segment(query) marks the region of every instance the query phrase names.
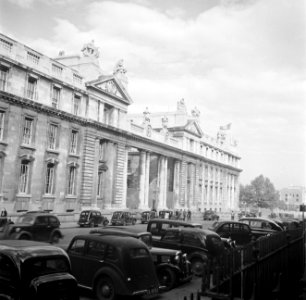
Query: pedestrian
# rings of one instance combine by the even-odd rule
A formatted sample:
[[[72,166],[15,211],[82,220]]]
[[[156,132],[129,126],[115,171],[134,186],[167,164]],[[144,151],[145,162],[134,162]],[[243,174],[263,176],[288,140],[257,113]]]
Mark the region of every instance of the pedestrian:
[[[234,216],[234,211],[231,211],[231,220],[234,220],[235,214]]]
[[[7,217],[7,212],[5,208],[3,208],[1,212],[1,217]]]
[[[183,219],[185,222],[186,218],[186,210],[184,208],[183,215]]]
[[[191,219],[191,212],[192,211],[188,210],[187,215],[187,220],[190,221]]]

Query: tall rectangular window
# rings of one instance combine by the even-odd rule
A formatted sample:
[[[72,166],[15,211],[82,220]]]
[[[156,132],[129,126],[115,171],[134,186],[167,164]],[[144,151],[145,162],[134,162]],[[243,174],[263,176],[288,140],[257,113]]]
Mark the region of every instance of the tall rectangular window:
[[[48,163],[47,166],[46,175],[45,192],[47,194],[52,194],[54,193],[54,189],[55,171],[55,165],[52,163]]]
[[[20,175],[19,182],[19,192],[22,193],[26,193],[28,192],[29,174],[29,161],[27,161],[23,160],[21,163]]]
[[[80,111],[80,107],[81,97],[77,95],[74,95],[73,102],[73,114],[78,115]]]
[[[4,123],[5,113],[4,111],[0,111],[0,140],[3,140],[4,134]]]
[[[6,89],[7,80],[8,72],[9,69],[7,67],[3,66],[0,65],[0,90],[1,90],[5,91]]]
[[[106,144],[105,140],[101,139],[99,142],[99,160],[101,161],[105,159],[105,150]]]
[[[52,107],[54,108],[58,108],[59,103],[60,99],[60,97],[61,89],[59,87],[53,86],[52,93]]]
[[[76,154],[77,152],[78,135],[78,131],[74,130],[72,130],[71,135],[71,139],[69,152],[72,154]]]
[[[48,148],[51,149],[56,149],[56,146],[58,134],[58,125],[54,124],[50,124],[49,128],[48,141]]]
[[[37,91],[36,93],[37,87],[37,79],[33,77],[29,76],[28,79],[28,83],[26,96],[31,99],[36,99],[37,97]]]
[[[68,183],[68,195],[75,195],[75,188],[76,172],[76,168],[75,166],[71,166],[70,168],[69,166]]]
[[[103,172],[101,171],[99,171],[98,174],[97,190],[97,196],[101,197],[102,195],[103,179]]]
[[[25,120],[23,130],[22,143],[27,145],[31,144],[33,132],[33,119],[29,118],[25,118]]]

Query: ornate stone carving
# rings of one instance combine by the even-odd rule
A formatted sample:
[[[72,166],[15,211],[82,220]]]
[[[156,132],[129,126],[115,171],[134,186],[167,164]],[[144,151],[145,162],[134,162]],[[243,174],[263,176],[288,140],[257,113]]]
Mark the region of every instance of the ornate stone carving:
[[[93,40],[89,43],[85,44],[81,50],[82,51],[84,56],[87,57],[92,57],[99,58],[100,54],[99,52],[99,48],[94,45],[94,40]]]
[[[144,118],[144,123],[149,123],[150,121],[150,117],[149,119],[150,112],[148,111],[148,107],[145,108],[147,109],[143,112]]]
[[[177,110],[183,112],[185,112],[186,114],[187,111],[184,99],[183,97],[181,100],[177,102]]]
[[[122,84],[126,87],[128,83],[128,79],[126,74],[127,72],[126,68],[124,66],[124,60],[122,59],[120,59],[116,64],[113,71],[113,75],[120,80]]]
[[[197,119],[200,117],[200,112],[196,106],[191,112],[192,116]]]
[[[162,126],[163,128],[167,128],[168,122],[168,117],[166,116],[164,116],[161,118],[162,122]]]

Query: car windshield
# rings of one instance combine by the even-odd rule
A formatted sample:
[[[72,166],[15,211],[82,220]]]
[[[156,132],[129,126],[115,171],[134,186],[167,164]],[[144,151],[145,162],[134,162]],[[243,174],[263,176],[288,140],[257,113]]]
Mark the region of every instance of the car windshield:
[[[90,215],[89,214],[89,212],[87,211],[83,211],[80,216],[83,217]]]
[[[212,228],[216,228],[219,224],[219,222],[215,222],[212,224]]]
[[[23,264],[21,268],[22,276],[23,278],[27,278],[29,281],[36,277],[49,274],[55,273],[70,272],[69,264],[67,259],[64,257],[37,257],[26,260]]]
[[[34,224],[35,218],[34,216],[29,214],[24,214],[26,215],[23,215],[18,218],[16,223],[21,223]]]

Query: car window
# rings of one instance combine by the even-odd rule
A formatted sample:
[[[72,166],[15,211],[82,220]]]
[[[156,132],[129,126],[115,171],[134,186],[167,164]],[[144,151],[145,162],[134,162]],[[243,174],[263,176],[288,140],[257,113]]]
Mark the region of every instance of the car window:
[[[110,260],[118,261],[116,260],[120,259],[118,257],[118,253],[116,248],[112,246],[109,245],[107,248],[105,257]]]
[[[101,258],[103,258],[105,254],[106,246],[106,245],[101,242],[97,241],[89,241],[87,249],[87,255],[90,256]]]
[[[27,215],[23,215],[18,218],[16,223],[22,223],[33,224],[35,220],[34,216],[29,214],[25,214]]]
[[[253,228],[262,228],[262,222],[260,221],[253,220],[251,221],[250,222],[250,226]]]
[[[85,240],[81,239],[75,239],[73,243],[69,250],[69,252],[76,253],[74,254],[79,254],[83,253],[85,245]]]
[[[203,247],[205,245],[203,244],[202,243],[202,239],[199,238],[198,234],[191,233],[185,232],[183,234],[183,243],[186,244],[199,247]]]
[[[235,223],[233,224],[232,225],[232,231],[237,232],[239,232],[241,228],[240,225],[241,224],[237,224]]]
[[[83,211],[81,214],[81,216],[88,216],[89,214],[89,212],[87,211]]]
[[[49,224],[53,226],[58,226],[59,224],[59,222],[57,218],[53,216],[50,216],[49,219]]]
[[[247,232],[251,231],[250,230],[248,226],[246,225],[241,225],[241,230]]]
[[[37,216],[36,220],[35,221],[35,225],[48,225],[48,217],[46,216]]]
[[[152,238],[151,234],[144,234],[146,235],[141,235],[139,239],[143,242],[149,247],[152,247]]]
[[[271,225],[270,224],[270,223],[264,221],[263,223],[262,221],[262,226],[260,226],[264,229],[272,229]]]
[[[230,230],[230,224],[226,223],[228,224],[224,224],[221,228],[220,231],[225,232],[229,232]]]
[[[97,217],[98,216],[101,216],[101,213],[100,212],[96,212]]]
[[[163,236],[163,241],[171,242],[176,243],[180,241],[180,239],[179,232],[175,231],[166,231],[164,237]]]
[[[149,255],[149,253],[147,249],[143,248],[133,248],[129,250],[130,256],[133,258],[148,257]]]
[[[158,224],[154,222],[153,222],[148,225],[151,227],[147,228],[150,230],[147,230],[153,234],[151,235],[155,235],[158,234],[159,229],[158,228]]]

